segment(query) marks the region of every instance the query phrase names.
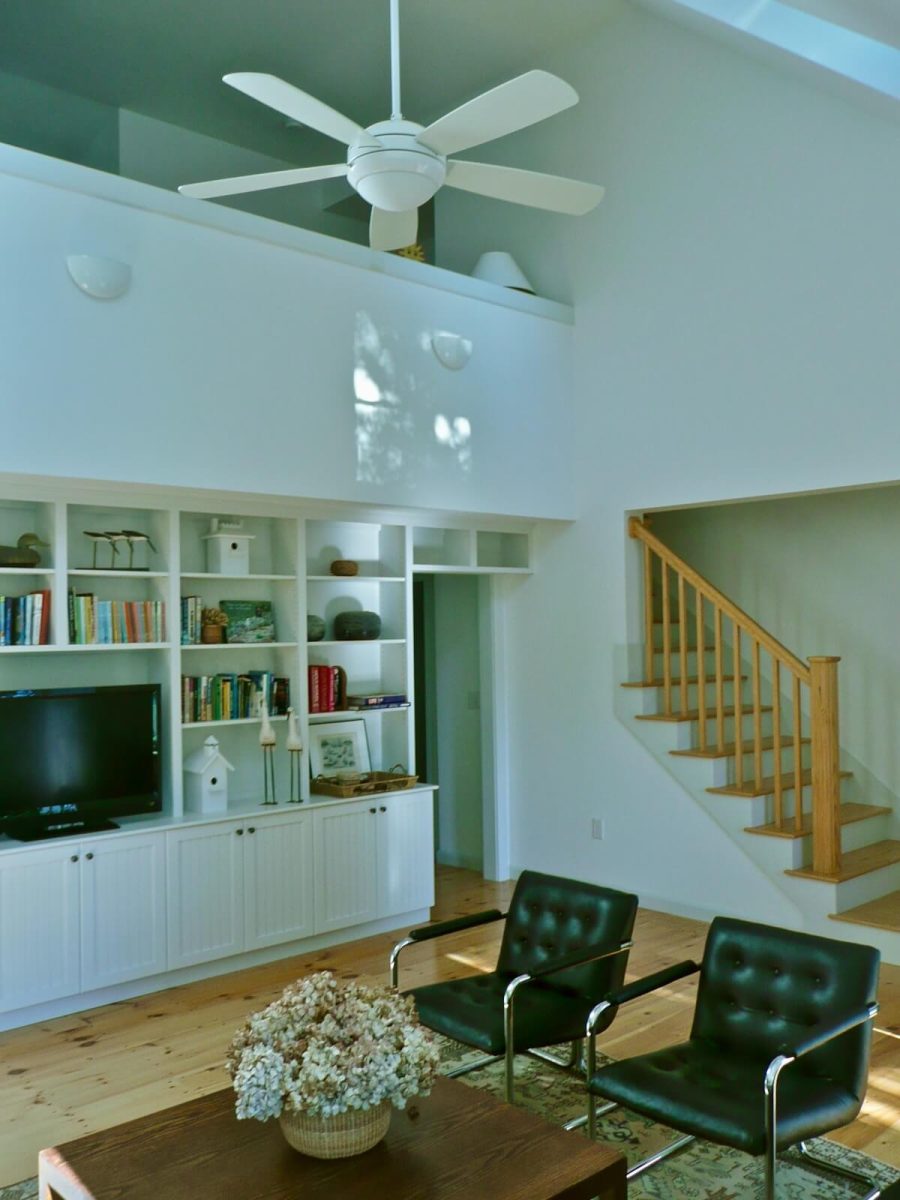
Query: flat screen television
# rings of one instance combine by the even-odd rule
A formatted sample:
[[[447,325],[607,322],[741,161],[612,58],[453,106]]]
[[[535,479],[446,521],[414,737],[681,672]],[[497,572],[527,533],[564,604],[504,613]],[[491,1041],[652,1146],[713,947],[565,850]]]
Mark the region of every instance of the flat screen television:
[[[0,692],[0,832],[23,841],[117,827],[112,818],[162,810],[160,688],[157,684]]]

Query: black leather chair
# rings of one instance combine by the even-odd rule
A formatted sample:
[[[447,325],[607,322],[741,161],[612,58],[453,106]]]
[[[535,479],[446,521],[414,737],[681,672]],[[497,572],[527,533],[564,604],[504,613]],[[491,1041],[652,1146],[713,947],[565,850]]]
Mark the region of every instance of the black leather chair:
[[[460,1075],[505,1057],[507,1101],[513,1102],[515,1053],[530,1052],[563,1068],[576,1064],[588,1015],[599,1000],[622,986],[637,904],[637,896],[581,882],[525,870],[518,881],[507,913],[492,910],[415,929],[393,949],[390,962],[392,984],[398,986],[399,954],[407,946],[495,921],[507,920],[495,971],[411,989],[422,1024],[439,1033],[485,1052],[487,1056],[448,1074]],[[574,1044],[569,1064],[536,1049],[563,1042]],[[609,1006],[597,1022],[592,1037],[606,1029],[615,1015],[616,1006]]]
[[[858,1116],[866,1089],[872,1021],[878,1009],[876,1000],[880,955],[875,948],[733,919],[716,918],[710,928],[701,965],[686,961],[622,988],[594,1010],[586,1028],[605,1020],[605,1004],[620,1005],[697,971],[701,974],[689,1041],[596,1069],[592,1041],[588,1043],[589,1133],[596,1134],[597,1096],[609,1102],[603,1111],[621,1104],[687,1135],[629,1169],[629,1180],[698,1137],[765,1158],[765,1200],[774,1200],[777,1153],[791,1146],[827,1170],[837,1169],[808,1153],[805,1140],[841,1127]],[[871,1180],[840,1168],[838,1172],[872,1188]]]

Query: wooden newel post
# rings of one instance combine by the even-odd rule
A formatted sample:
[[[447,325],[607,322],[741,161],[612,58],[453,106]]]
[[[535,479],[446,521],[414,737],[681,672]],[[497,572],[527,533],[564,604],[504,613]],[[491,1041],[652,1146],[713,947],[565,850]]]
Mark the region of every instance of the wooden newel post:
[[[838,657],[818,656],[809,658],[810,670],[811,736],[812,746],[812,806],[813,868],[816,873],[833,874],[839,870],[841,859],[839,808],[840,798],[838,699]]]

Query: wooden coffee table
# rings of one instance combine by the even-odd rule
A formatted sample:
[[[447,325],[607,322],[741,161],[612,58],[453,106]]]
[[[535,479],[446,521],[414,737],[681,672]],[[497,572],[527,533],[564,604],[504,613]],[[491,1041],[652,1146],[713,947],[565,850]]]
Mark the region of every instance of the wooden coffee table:
[[[277,1122],[239,1121],[234,1117],[234,1096],[231,1088],[39,1153],[39,1200],[252,1200],[256,1196],[271,1200],[314,1200],[318,1197],[363,1200],[389,1196],[393,1200],[575,1200],[625,1200],[625,1161],[621,1154],[501,1102],[479,1089],[441,1078],[431,1094],[402,1111],[393,1111],[388,1137],[374,1149],[351,1159],[323,1161],[302,1156],[287,1146]]]

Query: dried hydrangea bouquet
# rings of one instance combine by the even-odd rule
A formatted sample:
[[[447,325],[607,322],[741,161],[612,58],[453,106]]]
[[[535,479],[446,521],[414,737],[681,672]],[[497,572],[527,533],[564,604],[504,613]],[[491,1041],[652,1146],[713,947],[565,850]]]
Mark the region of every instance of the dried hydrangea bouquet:
[[[236,1094],[237,1118],[279,1118],[285,1137],[294,1148],[318,1158],[345,1157],[371,1148],[386,1135],[392,1105],[402,1109],[411,1097],[429,1092],[438,1066],[438,1051],[429,1034],[420,1026],[412,1000],[388,989],[340,982],[328,971],[315,973],[287,987],[280,998],[249,1018],[235,1035],[226,1060]]]

